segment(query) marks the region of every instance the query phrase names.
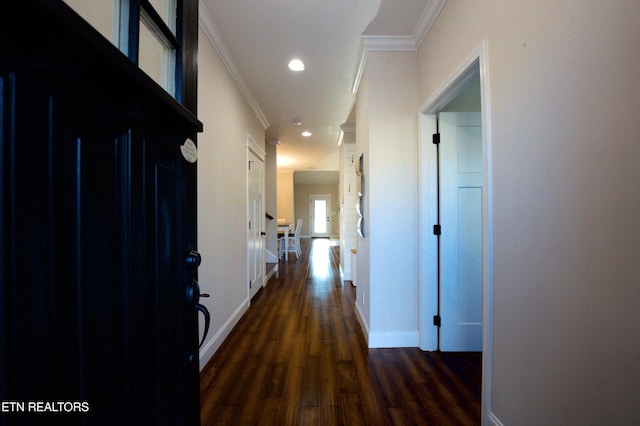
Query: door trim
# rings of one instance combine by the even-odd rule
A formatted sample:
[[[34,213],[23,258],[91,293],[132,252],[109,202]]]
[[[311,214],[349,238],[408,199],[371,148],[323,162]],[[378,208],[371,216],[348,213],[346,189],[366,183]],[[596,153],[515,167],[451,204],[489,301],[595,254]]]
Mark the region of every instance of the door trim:
[[[246,217],[245,224],[248,224],[250,216],[249,187],[249,172],[248,165],[251,154],[255,155],[262,163],[261,189],[262,197],[262,202],[261,227],[264,231],[265,227],[264,205],[265,203],[265,164],[266,152],[263,146],[258,145],[252,135],[246,134],[246,159],[245,164],[246,170],[245,180],[246,195],[245,193],[246,207]],[[249,303],[251,299],[250,276],[251,267],[250,265],[251,257],[249,251],[251,250],[250,237],[250,231],[247,225],[246,245],[247,249],[246,274],[245,282],[247,286],[247,299]],[[260,262],[262,281],[263,280],[261,287],[266,286],[266,255],[263,250],[262,259]],[[262,236],[262,246],[265,247],[266,241],[266,237]]]
[[[437,276],[438,272],[436,239],[431,231],[433,225],[437,223],[437,209],[436,196],[437,192],[436,157],[431,138],[432,133],[436,133],[436,114],[461,92],[468,80],[479,73],[480,77],[484,174],[483,217],[483,302],[483,332],[482,413],[483,425],[488,419],[491,403],[491,392],[493,333],[493,237],[491,119],[490,112],[488,46],[486,41],[482,41],[462,62],[443,83],[422,105],[419,110],[419,227],[420,231],[419,242],[419,343],[421,349],[431,351],[437,349],[437,330],[433,323],[433,318],[437,313]]]

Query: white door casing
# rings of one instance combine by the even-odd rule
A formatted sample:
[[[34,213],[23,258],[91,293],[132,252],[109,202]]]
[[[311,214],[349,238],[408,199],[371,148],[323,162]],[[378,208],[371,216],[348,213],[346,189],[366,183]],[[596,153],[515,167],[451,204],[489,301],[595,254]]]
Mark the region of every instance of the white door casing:
[[[248,266],[248,295],[250,299],[256,294],[258,290],[264,286],[266,273],[265,252],[265,242],[266,238],[265,233],[266,228],[264,206],[265,175],[264,156],[260,157],[255,151],[260,151],[252,146],[253,142],[252,138],[248,137],[247,162],[247,209],[248,221],[247,228]]]

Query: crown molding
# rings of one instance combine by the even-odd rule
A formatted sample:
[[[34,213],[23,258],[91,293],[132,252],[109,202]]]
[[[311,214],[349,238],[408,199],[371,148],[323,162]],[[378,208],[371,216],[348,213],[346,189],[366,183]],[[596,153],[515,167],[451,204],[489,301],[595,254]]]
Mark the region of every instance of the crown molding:
[[[362,38],[363,43],[366,49],[370,51],[415,51],[417,48],[412,36],[375,36],[363,35]]]
[[[352,93],[356,94],[366,65],[367,53],[370,51],[417,51],[427,35],[445,4],[447,0],[429,0],[411,36],[398,36],[362,35],[361,40],[360,57],[356,67],[352,88]]]
[[[340,146],[341,146],[343,141],[344,136],[344,132],[345,133],[343,129],[340,129],[338,132],[337,141],[337,145]]]
[[[338,131],[337,146],[341,146],[343,141],[344,135],[347,133],[355,133],[356,129],[355,125],[345,123],[340,126],[340,130]]]
[[[354,75],[352,80],[353,82],[351,90],[353,94],[357,93],[360,82],[365,69],[368,51],[363,42],[361,41],[360,45],[360,49],[359,58]]]
[[[236,66],[219,32],[206,8],[200,0],[199,3],[199,24],[202,29],[228,71],[238,88],[253,111],[256,117],[265,130],[271,126],[252,92],[238,71]]]
[[[444,6],[447,0],[430,0],[421,17],[417,24],[412,36],[416,49],[420,47]]]

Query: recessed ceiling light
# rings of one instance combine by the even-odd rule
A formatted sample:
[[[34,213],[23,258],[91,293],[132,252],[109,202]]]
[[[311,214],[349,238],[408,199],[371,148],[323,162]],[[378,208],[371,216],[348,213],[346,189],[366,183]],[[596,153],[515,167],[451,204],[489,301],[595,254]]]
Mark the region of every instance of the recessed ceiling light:
[[[290,61],[288,65],[289,69],[293,71],[303,71],[305,68],[304,64],[301,60],[297,59],[294,59]]]
[[[293,124],[296,126],[300,126],[302,124],[302,120],[301,119],[296,117],[296,118],[293,119]]]
[[[303,133],[302,131],[302,136],[305,137],[309,137],[313,134],[312,133],[308,131],[304,131]]]

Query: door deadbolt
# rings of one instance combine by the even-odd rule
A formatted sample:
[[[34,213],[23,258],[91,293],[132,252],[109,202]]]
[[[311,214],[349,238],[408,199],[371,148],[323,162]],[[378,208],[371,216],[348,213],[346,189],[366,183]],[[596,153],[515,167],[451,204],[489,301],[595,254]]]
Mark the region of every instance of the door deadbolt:
[[[194,269],[199,267],[201,263],[201,255],[195,250],[190,250],[186,258],[186,265],[191,268]]]

